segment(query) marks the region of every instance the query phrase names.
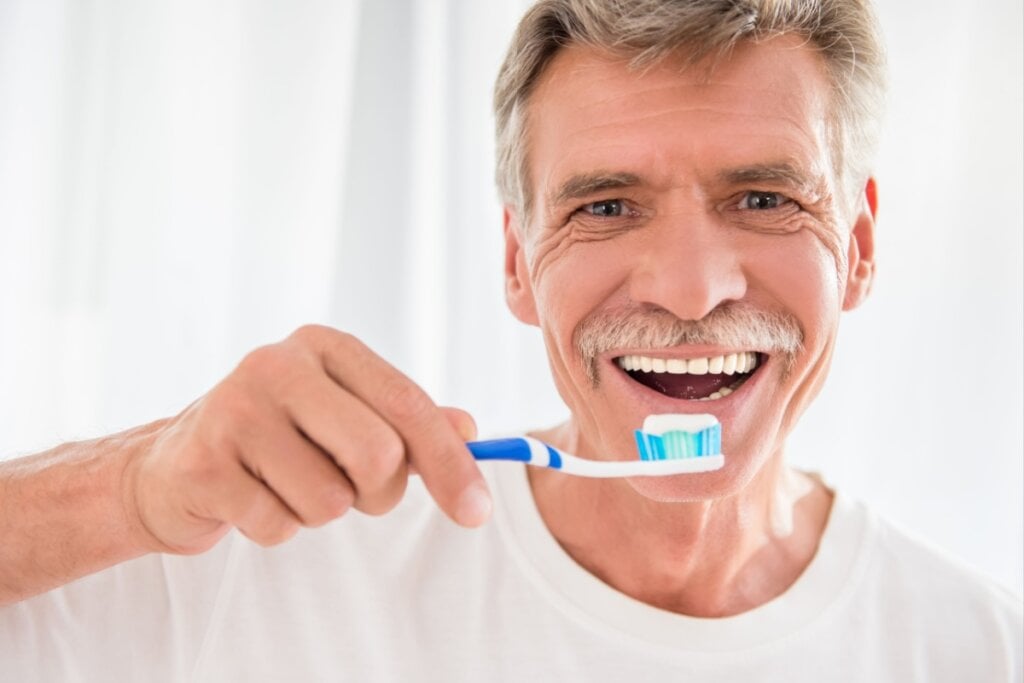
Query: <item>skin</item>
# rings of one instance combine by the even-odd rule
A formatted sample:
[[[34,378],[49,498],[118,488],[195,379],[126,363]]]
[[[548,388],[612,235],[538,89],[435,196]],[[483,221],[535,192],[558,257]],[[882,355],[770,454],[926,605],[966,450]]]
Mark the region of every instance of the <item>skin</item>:
[[[786,591],[812,559],[830,510],[831,494],[819,481],[792,471],[783,461],[785,438],[819,390],[828,370],[841,311],[854,308],[867,296],[873,276],[874,181],[868,180],[852,198],[839,187],[828,144],[828,82],[821,59],[794,37],[743,45],[710,73],[668,60],[639,75],[618,57],[574,45],[559,52],[542,75],[528,105],[528,151],[532,212],[522,217],[505,207],[507,302],[520,320],[541,328],[557,388],[573,413],[570,422],[538,435],[585,458],[636,458],[631,434],[649,413],[712,412],[723,424],[724,469],[707,474],[621,480],[587,480],[531,469],[531,486],[544,520],[568,554],[606,583],[649,604],[695,616],[725,616],[749,610]],[[599,358],[599,384],[594,386],[572,341],[575,328],[589,315],[608,310],[655,306],[685,320],[699,320],[720,305],[738,301],[795,317],[804,336],[789,372],[780,358],[771,355],[752,379],[726,398],[700,403],[669,398],[635,383],[614,365],[614,357],[637,353],[664,358],[693,358],[747,350],[707,346],[666,349],[617,349]],[[563,198],[568,179],[596,175],[614,179]],[[785,165],[787,173],[752,172]],[[771,521],[791,518],[789,527]]]

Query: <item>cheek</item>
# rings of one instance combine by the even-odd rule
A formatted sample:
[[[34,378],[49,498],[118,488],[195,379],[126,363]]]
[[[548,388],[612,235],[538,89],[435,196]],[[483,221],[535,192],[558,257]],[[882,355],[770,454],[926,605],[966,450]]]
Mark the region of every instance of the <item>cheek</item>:
[[[808,229],[779,240],[774,240],[759,252],[754,270],[758,285],[772,291],[775,298],[799,320],[808,344],[822,327],[831,325],[838,315],[840,303],[840,288],[837,268],[832,249],[824,244],[818,236]]]
[[[535,259],[532,279],[542,325],[553,329],[557,337],[570,336],[574,328],[584,317],[610,300],[628,278],[628,261],[621,246],[615,245],[613,240],[594,243],[578,243],[559,251],[558,256]]]

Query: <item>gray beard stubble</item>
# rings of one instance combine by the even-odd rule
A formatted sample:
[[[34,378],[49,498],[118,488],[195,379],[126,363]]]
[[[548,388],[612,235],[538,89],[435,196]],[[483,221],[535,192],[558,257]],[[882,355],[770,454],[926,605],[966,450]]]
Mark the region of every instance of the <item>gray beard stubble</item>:
[[[579,323],[573,335],[573,341],[583,363],[585,372],[596,390],[600,384],[599,355],[613,349],[630,348],[656,350],[688,345],[715,345],[740,350],[757,350],[782,357],[784,377],[791,371],[803,341],[803,334],[796,319],[790,314],[759,309],[745,303],[733,302],[718,306],[702,319],[693,321],[683,320],[666,310],[655,306],[602,311],[589,316]]]

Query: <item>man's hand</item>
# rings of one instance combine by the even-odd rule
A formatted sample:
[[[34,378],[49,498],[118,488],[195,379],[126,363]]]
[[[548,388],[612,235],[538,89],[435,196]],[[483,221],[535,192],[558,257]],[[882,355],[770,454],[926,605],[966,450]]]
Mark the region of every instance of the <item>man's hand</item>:
[[[484,523],[492,506],[485,482],[463,442],[475,436],[474,420],[462,410],[437,407],[424,391],[352,336],[322,326],[302,327],[283,342],[252,351],[226,379],[178,415],[101,439],[67,444],[41,454],[0,463],[0,605],[17,601],[150,551],[198,553],[211,548],[233,525],[259,544],[272,545],[290,538],[300,526],[319,526],[353,508],[375,515],[386,513],[402,498],[410,472],[417,471],[441,509],[461,525],[474,526]]]
[[[210,548],[232,526],[265,547],[288,539],[302,526],[317,527],[344,514],[351,506],[372,516],[387,513],[402,499],[412,466],[442,510],[463,526],[483,524],[490,512],[490,499],[485,482],[463,442],[475,436],[474,420],[463,411],[436,406],[423,390],[354,337],[326,327],[305,326],[280,343],[259,348],[246,356],[234,371],[215,388],[161,428],[151,448],[135,457],[127,466],[125,481],[128,510],[135,510],[154,550],[196,554]]]

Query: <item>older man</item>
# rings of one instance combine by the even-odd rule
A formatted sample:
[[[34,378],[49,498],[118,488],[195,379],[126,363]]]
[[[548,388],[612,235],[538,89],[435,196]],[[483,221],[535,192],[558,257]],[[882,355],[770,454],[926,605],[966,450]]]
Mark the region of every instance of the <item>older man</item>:
[[[507,300],[517,318],[542,330],[557,386],[573,418],[539,437],[592,460],[635,458],[631,434],[648,413],[714,413],[724,426],[725,468],[711,473],[600,481],[498,464],[482,475],[462,442],[475,434],[471,418],[461,410],[437,408],[420,389],[352,336],[313,326],[249,355],[228,378],[178,416],[96,442],[75,444],[4,466],[3,484],[0,657],[11,679],[86,679],[609,680],[693,677],[702,680],[1021,680],[1021,602],[898,532],[814,477],[786,467],[783,444],[827,374],[840,314],[864,301],[873,281],[875,185],[868,172],[884,67],[870,10],[861,1],[541,0],[522,21],[497,83],[498,177],[505,208]],[[343,515],[344,520],[269,550],[272,545]],[[384,518],[344,515],[350,507]]]

